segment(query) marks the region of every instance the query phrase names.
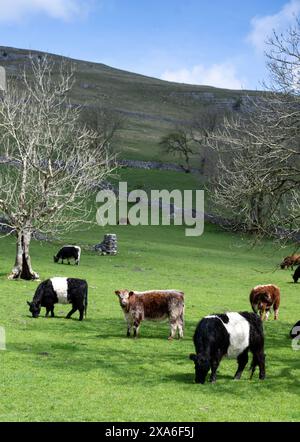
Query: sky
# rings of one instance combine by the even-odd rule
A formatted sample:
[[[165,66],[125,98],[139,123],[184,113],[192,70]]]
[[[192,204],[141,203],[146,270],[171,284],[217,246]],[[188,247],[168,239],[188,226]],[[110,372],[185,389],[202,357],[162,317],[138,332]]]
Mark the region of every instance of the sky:
[[[261,89],[263,81],[268,79],[265,64],[266,39],[273,31],[282,32],[294,23],[295,17],[300,15],[300,0],[47,0],[0,0],[0,46],[7,46],[45,51],[79,59],[103,63],[118,68],[170,81],[194,84],[198,84],[235,89]]]

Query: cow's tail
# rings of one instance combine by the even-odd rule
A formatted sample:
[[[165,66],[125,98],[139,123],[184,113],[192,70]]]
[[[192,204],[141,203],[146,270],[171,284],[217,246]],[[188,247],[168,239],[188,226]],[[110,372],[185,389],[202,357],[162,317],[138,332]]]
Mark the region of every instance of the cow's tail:
[[[253,312],[257,314],[258,312],[257,307],[256,309],[254,305],[251,301],[251,305]]]
[[[87,317],[87,313],[88,301],[88,284],[86,283],[85,295],[84,300],[84,312],[85,318]]]
[[[184,319],[185,307],[184,294],[182,291],[182,301],[181,306],[180,319],[182,323],[183,331],[185,327]]]
[[[253,376],[256,368],[258,366],[258,362],[256,358],[255,357],[254,355],[250,366],[250,378],[251,380]]]

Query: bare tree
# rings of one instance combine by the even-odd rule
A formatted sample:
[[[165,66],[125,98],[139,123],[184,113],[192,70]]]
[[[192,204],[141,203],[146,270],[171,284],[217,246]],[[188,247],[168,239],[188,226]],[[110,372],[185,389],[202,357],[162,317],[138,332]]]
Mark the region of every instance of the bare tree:
[[[189,133],[191,138],[194,142],[195,146],[195,151],[200,158],[201,165],[200,169],[203,174],[206,169],[210,169],[212,167],[207,167],[211,162],[210,166],[214,165],[215,157],[214,153],[209,148],[209,139],[221,124],[226,113],[226,111],[218,110],[215,106],[211,105],[205,107],[195,115],[189,125]]]
[[[172,154],[179,157],[184,158],[185,164],[180,166],[185,170],[186,173],[189,173],[191,168],[190,164],[190,160],[191,156],[195,153],[193,149],[194,140],[193,139],[190,132],[190,128],[182,127],[176,129],[168,134],[162,137],[159,144],[164,151]]]
[[[224,112],[217,110],[215,106],[207,106],[199,111],[197,112],[191,120],[178,125],[166,135],[162,137],[159,143],[164,152],[169,153],[184,159],[186,165],[180,165],[183,170],[188,173],[191,171],[191,166],[190,162],[192,157],[196,156],[201,158],[201,167],[200,169],[203,173],[207,157],[212,155],[211,151],[207,150],[209,137],[216,129],[222,120]]]
[[[38,275],[32,268],[30,257],[30,244],[33,233],[38,231],[50,234],[67,230],[82,222],[88,221],[90,213],[89,200],[93,186],[104,178],[110,172],[112,165],[107,154],[105,140],[99,142],[98,134],[80,124],[80,108],[69,103],[68,95],[73,83],[73,70],[66,62],[58,64],[46,57],[32,58],[30,67],[25,69],[17,84],[10,80],[7,86],[7,91],[0,101],[0,146],[2,156],[0,198],[0,212],[6,218],[4,223],[16,236],[16,260],[9,278],[37,279]]]
[[[100,106],[94,107],[86,108],[82,110],[82,120],[86,126],[97,134],[97,138],[95,139],[95,143],[99,143],[101,145],[106,145],[108,150],[113,151],[113,143],[117,140],[119,131],[124,127],[125,123],[125,118],[118,112],[108,108],[104,108]]]
[[[267,57],[271,80],[270,90],[259,97],[248,98],[246,110],[234,118],[225,119],[223,129],[214,136],[211,144],[218,153],[219,157],[217,168],[218,174],[213,183],[213,199],[219,210],[226,211],[235,225],[262,235],[276,234],[282,239],[295,238],[299,231],[300,209],[299,203],[300,187],[300,83],[300,27],[298,19],[294,28],[289,29],[285,35],[279,36],[275,33],[269,41],[270,48]]]

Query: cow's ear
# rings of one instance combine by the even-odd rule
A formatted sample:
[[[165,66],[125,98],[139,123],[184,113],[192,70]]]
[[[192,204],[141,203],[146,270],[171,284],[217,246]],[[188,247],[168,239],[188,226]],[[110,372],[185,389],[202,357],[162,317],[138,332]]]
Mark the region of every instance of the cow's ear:
[[[119,295],[120,293],[119,289],[118,291],[117,289],[115,292],[116,295]]]
[[[135,294],[134,293],[133,291],[130,291],[128,295],[129,295],[129,297]]]
[[[197,358],[197,355],[195,354],[191,354],[190,353],[189,358],[195,362],[196,362]]]
[[[31,306],[31,302],[27,301],[28,306]]]

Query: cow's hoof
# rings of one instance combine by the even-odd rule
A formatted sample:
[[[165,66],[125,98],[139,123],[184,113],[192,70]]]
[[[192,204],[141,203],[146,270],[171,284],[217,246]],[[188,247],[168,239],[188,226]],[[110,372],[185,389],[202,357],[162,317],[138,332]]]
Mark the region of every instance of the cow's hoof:
[[[168,340],[171,341],[173,340],[173,337],[169,336],[171,337],[168,337]]]

